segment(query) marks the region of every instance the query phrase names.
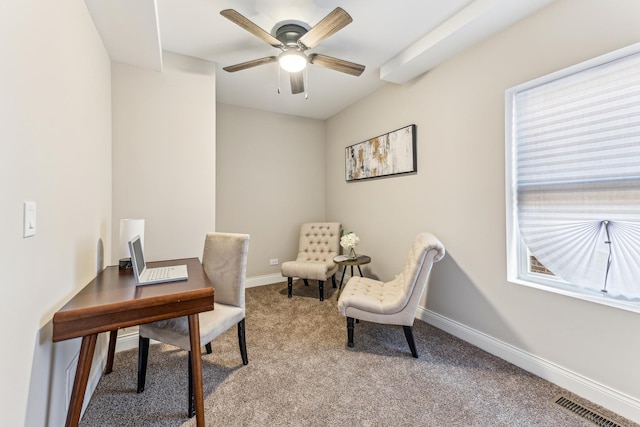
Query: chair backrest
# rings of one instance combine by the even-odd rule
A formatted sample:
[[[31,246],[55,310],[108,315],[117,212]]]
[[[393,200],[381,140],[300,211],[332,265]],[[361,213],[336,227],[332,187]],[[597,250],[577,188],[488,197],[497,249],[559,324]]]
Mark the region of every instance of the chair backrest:
[[[398,287],[398,299],[394,301],[395,308],[398,312],[406,310],[414,315],[417,310],[421,296],[425,288],[434,262],[440,261],[445,256],[445,249],[441,242],[431,233],[424,232],[417,235],[414,240],[402,272],[391,282]]]
[[[300,230],[298,255],[296,261],[320,261],[324,262],[331,261],[338,255],[341,235],[341,224],[336,222],[312,223],[306,223],[302,225]]]
[[[245,288],[247,259],[250,236],[247,234],[225,233],[211,232],[206,235],[202,260],[204,269],[215,290],[214,296],[215,302],[240,307],[245,307]]]

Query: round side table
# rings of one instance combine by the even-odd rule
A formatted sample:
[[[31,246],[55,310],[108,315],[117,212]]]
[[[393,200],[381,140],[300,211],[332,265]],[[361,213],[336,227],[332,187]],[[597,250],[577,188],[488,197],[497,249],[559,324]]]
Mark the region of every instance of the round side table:
[[[353,276],[353,267],[357,266],[359,272],[362,278],[363,276],[362,272],[359,266],[367,264],[371,262],[371,257],[366,255],[359,255],[355,258],[349,258],[345,255],[335,256],[333,260],[338,265],[343,267],[343,270],[339,288],[341,290],[347,266],[350,266],[351,270],[351,276]]]

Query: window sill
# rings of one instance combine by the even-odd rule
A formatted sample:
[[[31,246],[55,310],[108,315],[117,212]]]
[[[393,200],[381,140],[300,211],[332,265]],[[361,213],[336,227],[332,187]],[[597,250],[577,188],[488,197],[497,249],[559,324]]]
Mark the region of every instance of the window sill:
[[[640,301],[623,300],[614,298],[606,295],[607,294],[594,293],[577,289],[572,286],[563,284],[564,283],[554,280],[546,280],[551,283],[540,283],[522,278],[509,278],[508,282],[529,287],[545,291],[575,298],[607,306],[637,313],[640,313]]]

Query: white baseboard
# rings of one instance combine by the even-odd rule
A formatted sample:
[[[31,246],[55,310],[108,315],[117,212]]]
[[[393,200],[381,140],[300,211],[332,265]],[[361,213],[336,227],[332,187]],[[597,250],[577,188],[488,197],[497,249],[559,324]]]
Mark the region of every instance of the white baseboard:
[[[640,424],[640,400],[567,369],[561,366],[518,348],[465,325],[419,306],[416,318],[425,322],[465,341],[542,378],[568,390],[635,422]]]
[[[279,273],[276,274],[264,275],[251,277],[246,279],[246,288],[248,288],[278,283],[288,280]]]
[[[116,343],[116,353],[122,351],[138,348],[139,339],[138,330],[138,326],[120,329],[118,333],[118,337]]]

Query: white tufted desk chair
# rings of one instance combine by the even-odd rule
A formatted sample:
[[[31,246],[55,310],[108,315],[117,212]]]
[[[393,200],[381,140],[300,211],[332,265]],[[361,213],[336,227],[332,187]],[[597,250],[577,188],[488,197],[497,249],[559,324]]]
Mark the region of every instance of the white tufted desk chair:
[[[292,298],[292,282],[294,277],[301,278],[307,286],[309,280],[319,280],[319,300],[324,301],[324,282],[331,276],[334,289],[336,286],[334,274],[338,271],[338,265],[333,262],[333,258],[337,256],[339,251],[339,243],[341,235],[341,224],[336,222],[327,223],[306,223],[302,225],[299,240],[299,250],[296,260],[282,263],[281,268],[281,275],[288,278],[288,297]]]
[[[248,364],[245,331],[245,300],[246,270],[250,237],[248,234],[210,232],[206,234],[202,260],[203,267],[215,290],[214,309],[199,314],[200,338],[208,353],[212,352],[211,341],[237,324],[238,341],[241,358],[244,366]],[[189,327],[187,317],[181,317],[140,325],[139,332],[138,385],[137,392],[144,392],[150,339],[166,343],[190,351]],[[188,415],[193,418],[195,411],[193,389],[191,357],[187,357],[189,378],[188,385]]]
[[[415,238],[403,271],[392,280],[386,283],[368,278],[353,276],[347,283],[338,300],[338,311],[347,318],[348,346],[353,348],[354,319],[384,324],[402,325],[413,357],[418,357],[411,327],[414,322],[419,301],[427,283],[433,263],[441,260],[445,254],[445,249],[441,242],[432,234],[423,232]]]

